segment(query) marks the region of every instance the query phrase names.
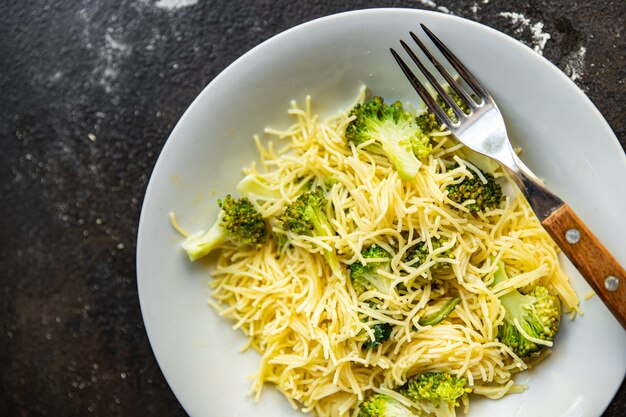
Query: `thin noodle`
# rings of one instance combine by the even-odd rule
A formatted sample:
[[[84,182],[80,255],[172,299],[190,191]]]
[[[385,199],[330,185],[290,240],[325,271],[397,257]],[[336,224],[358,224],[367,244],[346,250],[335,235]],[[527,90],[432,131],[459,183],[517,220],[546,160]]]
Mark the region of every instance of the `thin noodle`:
[[[261,354],[259,367],[250,391],[258,399],[265,383],[274,384],[289,400],[292,406],[321,417],[353,416],[361,399],[373,392],[385,392],[401,401],[408,401],[393,390],[413,376],[427,371],[440,371],[467,378],[473,394],[495,399],[524,388],[513,384],[512,376],[529,366],[497,340],[497,329],[504,319],[504,310],[497,296],[540,283],[557,295],[568,313],[579,314],[578,299],[558,261],[558,251],[519,192],[510,193],[501,206],[472,216],[466,207],[448,199],[446,187],[475,175],[486,181],[480,170],[460,157],[462,148],[446,131],[430,134],[435,153],[424,159],[414,182],[402,181],[388,159],[345,143],[344,131],[351,119],[346,111],[321,122],[307,96],[303,110],[293,101],[288,112],[296,122],[285,130],[264,129],[271,141],[254,138],[261,159],[260,172],[254,163],[243,171],[256,176],[272,190],[280,190],[281,199],[254,202],[271,227],[271,239],[260,248],[226,247],[221,251],[210,285],[213,299],[210,304],[250,338],[244,349],[253,348]],[[334,232],[325,237],[291,236],[291,245],[279,249],[278,238],[283,232],[273,219],[307,187],[324,187],[331,178],[335,184],[327,188],[328,212]],[[395,287],[387,294],[374,290],[358,294],[348,278],[347,266],[357,260],[364,262],[359,251],[375,243],[391,253],[391,272],[380,272]],[[452,295],[462,300],[442,322],[433,326],[420,326],[420,318],[438,310]],[[360,346],[374,336],[372,325],[385,322],[394,326],[389,341],[369,350]],[[429,249],[429,257],[421,265],[404,260],[406,252],[423,244]],[[512,279],[490,288],[498,261],[504,261]],[[334,276],[323,255],[327,251],[335,251],[342,266],[343,276]],[[532,342],[552,345],[528,336],[516,322],[518,329]],[[428,413],[434,410],[422,404],[410,404]],[[355,104],[365,100],[365,89],[360,91]],[[186,234],[171,215],[172,224],[182,234]],[[454,169],[446,169],[455,161],[460,165]],[[466,412],[469,405],[464,398],[461,403]],[[509,178],[499,173],[503,182]]]

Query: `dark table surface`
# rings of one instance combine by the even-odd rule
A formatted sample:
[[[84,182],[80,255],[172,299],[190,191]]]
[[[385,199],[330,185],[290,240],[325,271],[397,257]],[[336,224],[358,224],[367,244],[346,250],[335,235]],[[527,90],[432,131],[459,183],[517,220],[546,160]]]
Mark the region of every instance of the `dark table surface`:
[[[351,9],[388,6],[438,10],[482,22],[533,46],[574,80],[601,111],[625,148],[626,144],[626,1],[464,1],[419,1],[189,0],[33,1],[4,1],[0,7],[0,144],[0,178],[3,196],[0,211],[0,416],[34,416],[183,416],[184,412],[164,380],[149,345],[139,308],[135,272],[135,243],[139,214],[146,185],[157,156],[175,123],[200,90],[238,56],[277,33],[313,18]],[[603,416],[626,416],[626,390],[624,384]]]

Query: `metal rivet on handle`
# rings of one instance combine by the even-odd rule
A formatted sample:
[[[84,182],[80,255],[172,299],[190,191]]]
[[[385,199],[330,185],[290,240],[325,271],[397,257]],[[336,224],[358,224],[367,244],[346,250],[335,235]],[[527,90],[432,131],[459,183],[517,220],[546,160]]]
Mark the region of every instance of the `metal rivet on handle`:
[[[581,237],[581,235],[578,229],[572,228],[573,229],[568,229],[565,234],[566,241],[571,244],[575,244],[579,242]]]
[[[614,276],[609,276],[605,279],[604,284],[605,288],[609,291],[616,291],[618,288],[620,283],[619,279]]]

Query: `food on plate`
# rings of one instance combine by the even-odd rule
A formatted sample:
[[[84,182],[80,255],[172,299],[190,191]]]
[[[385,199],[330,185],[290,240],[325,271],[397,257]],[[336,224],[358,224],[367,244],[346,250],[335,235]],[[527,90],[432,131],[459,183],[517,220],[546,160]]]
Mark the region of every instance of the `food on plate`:
[[[277,224],[282,230],[287,238],[293,237],[304,236],[321,238],[326,237],[331,237],[334,233],[334,229],[329,220],[326,210],[328,203],[325,197],[325,192],[321,187],[317,189],[300,194],[294,201],[287,205],[281,215],[277,217]],[[323,249],[322,253],[333,273],[338,276],[342,276],[341,267],[335,252],[332,248],[330,249]],[[283,247],[286,242],[282,241]]]
[[[366,399],[361,405],[357,417],[419,417],[411,411],[408,406],[389,396],[384,394],[374,394]]]
[[[531,291],[524,295],[514,288],[509,292],[499,297],[501,303],[505,310],[504,322],[498,327],[498,339],[504,344],[513,350],[516,355],[522,358],[527,357],[540,350],[544,346],[550,346],[553,339],[559,328],[561,312],[559,298],[551,294],[547,288],[541,285],[536,285]],[[503,263],[499,262],[494,278],[493,285],[506,285],[508,278]]]
[[[217,219],[211,228],[206,232],[200,232],[187,237],[182,246],[191,261],[196,260],[207,255],[212,251],[229,242],[236,244],[258,246],[262,245],[266,237],[266,226],[263,218],[247,198],[234,199],[228,194],[223,201],[217,201],[220,208]]]
[[[288,111],[295,123],[284,130],[266,129],[267,140],[255,137],[260,159],[244,169],[244,176],[236,188],[241,198],[227,196],[220,204],[216,225],[207,233],[201,232],[188,237],[182,245],[192,261],[215,249],[221,249],[210,279],[211,305],[249,337],[246,347],[260,352],[260,364],[251,389],[258,399],[266,382],[274,385],[295,407],[318,416],[455,416],[458,408],[468,411],[471,395],[495,399],[525,389],[512,381],[515,374],[536,365],[550,353],[562,311],[574,315],[580,312],[577,297],[557,259],[558,250],[524,199],[499,167],[461,146],[430,112],[412,110],[399,102],[388,104],[380,97],[367,98],[363,88],[353,106],[325,120],[313,113],[309,96],[303,109],[294,102]]]
[[[432,373],[425,373],[412,378],[407,383],[400,392],[407,398],[428,407],[427,412],[439,416],[454,415],[458,399],[466,395],[471,391],[467,386],[467,378],[452,376],[444,372],[436,372]]]
[[[409,181],[415,178],[421,164],[418,158],[424,158],[432,151],[424,124],[419,124],[417,119],[411,114],[405,111],[401,103],[396,102],[388,106],[381,97],[375,97],[370,101],[354,106],[350,113],[351,120],[345,130],[346,140],[353,145],[372,152],[381,154],[386,156],[396,169],[400,177]]]

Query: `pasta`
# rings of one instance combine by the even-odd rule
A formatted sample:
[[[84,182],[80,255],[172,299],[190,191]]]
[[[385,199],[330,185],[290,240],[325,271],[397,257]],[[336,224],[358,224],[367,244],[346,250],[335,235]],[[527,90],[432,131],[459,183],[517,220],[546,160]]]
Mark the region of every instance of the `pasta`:
[[[267,382],[275,385],[295,407],[321,417],[354,415],[359,403],[373,391],[396,395],[392,390],[405,383],[410,376],[434,370],[466,378],[473,394],[495,399],[522,390],[511,377],[549,355],[549,348],[533,361],[523,361],[495,338],[504,313],[497,297],[511,288],[523,288],[539,283],[558,296],[567,312],[579,313],[577,297],[557,259],[558,250],[520,193],[510,186],[501,207],[470,215],[466,206],[448,199],[445,189],[463,177],[482,176],[481,171],[468,161],[464,149],[443,129],[430,134],[434,151],[424,160],[414,181],[402,181],[387,159],[346,143],[343,133],[351,119],[347,111],[322,122],[312,110],[309,96],[303,109],[294,102],[289,110],[295,123],[285,130],[266,129],[270,142],[255,138],[261,162],[243,169],[281,197],[273,199],[254,199],[254,203],[271,228],[271,237],[261,248],[224,246],[210,281],[212,299],[210,304],[249,337],[248,346],[261,354],[258,372],[251,387],[257,399]],[[335,232],[329,236],[289,236],[290,245],[284,245],[285,233],[274,220],[305,189],[323,187],[326,191],[326,211]],[[394,289],[390,294],[374,290],[363,292],[356,291],[348,273],[348,264],[364,261],[360,251],[374,244],[391,254],[390,272],[385,272]],[[461,300],[451,313],[436,325],[420,325],[420,319],[438,311],[453,295]],[[389,341],[371,349],[362,349],[363,342],[374,337],[374,325],[386,322],[393,327]],[[407,260],[406,253],[418,245],[424,245],[431,254],[420,265]],[[335,251],[345,273],[334,274],[322,255],[324,251]],[[493,276],[499,261],[503,261],[512,279],[492,287]],[[498,172],[499,182],[509,182],[504,173]],[[357,102],[364,101],[365,92],[361,90]]]

